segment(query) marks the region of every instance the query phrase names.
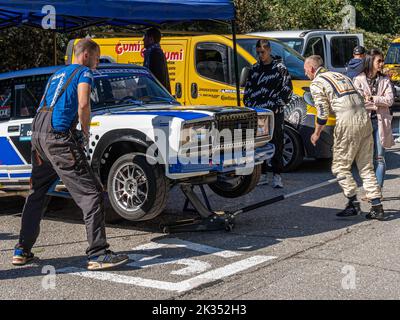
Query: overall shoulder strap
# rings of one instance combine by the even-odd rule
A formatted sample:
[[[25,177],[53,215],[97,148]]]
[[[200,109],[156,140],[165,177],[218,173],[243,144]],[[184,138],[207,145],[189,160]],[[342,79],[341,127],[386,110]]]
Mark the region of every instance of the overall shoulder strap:
[[[83,69],[83,66],[80,66],[76,68],[69,77],[63,86],[58,95],[52,104],[49,109],[49,111],[53,111],[53,109],[58,100],[63,94],[68,87],[74,77],[78,72],[79,71]]]

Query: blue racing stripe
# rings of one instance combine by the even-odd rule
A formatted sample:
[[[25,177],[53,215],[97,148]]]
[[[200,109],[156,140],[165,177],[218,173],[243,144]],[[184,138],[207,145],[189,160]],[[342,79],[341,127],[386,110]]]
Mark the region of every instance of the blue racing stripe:
[[[194,112],[188,112],[166,111],[158,111],[138,112],[132,111],[130,112],[113,112],[112,115],[143,115],[156,116],[171,117],[180,118],[184,120],[190,120],[203,118],[208,117],[210,117],[210,115],[202,113]],[[95,115],[99,115],[101,114],[97,114]]]
[[[8,174],[6,173],[0,173],[0,178],[8,178]]]
[[[11,172],[10,177],[11,178],[29,178],[31,177],[31,173],[18,173],[12,174]]]
[[[14,148],[12,146],[9,142],[6,137],[0,137],[0,151],[1,149],[0,156],[0,165],[23,165],[24,163],[18,155]]]

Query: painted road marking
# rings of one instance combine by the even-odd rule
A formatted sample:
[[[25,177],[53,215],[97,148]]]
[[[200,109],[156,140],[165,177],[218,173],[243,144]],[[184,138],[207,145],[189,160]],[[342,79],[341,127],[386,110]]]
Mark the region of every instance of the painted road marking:
[[[242,254],[234,251],[226,250],[175,238],[167,238],[135,247],[132,251],[147,251],[147,254],[130,254],[129,259],[134,260],[126,265],[128,266],[141,269],[148,268],[155,266],[176,264],[185,266],[182,269],[171,271],[170,274],[181,276],[192,276],[194,277],[178,282],[162,281],[131,276],[121,275],[115,273],[98,271],[89,271],[83,268],[69,267],[57,270],[57,273],[69,274],[99,280],[125,284],[170,291],[181,292],[191,290],[201,285],[215,281],[232,275],[276,258],[275,256],[268,256],[258,255],[243,259],[213,270],[211,270],[211,264],[194,258],[162,258],[161,254],[150,253],[152,251],[167,247],[174,248],[183,248],[227,259],[241,256]]]
[[[184,265],[187,267],[179,270],[172,271],[171,274],[175,275],[190,276],[196,274],[201,273],[211,268],[211,264],[201,261],[193,259],[187,259],[165,258],[159,258],[159,255],[150,257],[149,256],[141,255],[129,254],[129,259],[135,261],[126,265],[131,266],[137,268],[146,268],[158,265],[164,265],[173,264]]]
[[[179,293],[191,290],[201,285],[227,277],[265,262],[275,259],[277,257],[271,256],[255,256],[235,262],[226,266],[212,270],[192,278],[176,283],[165,281],[161,281],[136,277],[114,274],[116,273],[103,272],[99,271],[95,272],[80,268],[70,267],[57,270],[57,273],[65,273],[82,277],[118,283],[165,290],[170,291],[174,291]]]
[[[176,238],[164,238],[166,239],[161,239],[156,242],[153,242],[138,246],[132,249],[138,251],[153,250],[168,247],[179,247],[186,248],[190,250],[197,251],[203,253],[211,254],[219,257],[228,258],[240,256],[242,254],[232,251],[228,250],[224,250],[206,245],[195,243]]]

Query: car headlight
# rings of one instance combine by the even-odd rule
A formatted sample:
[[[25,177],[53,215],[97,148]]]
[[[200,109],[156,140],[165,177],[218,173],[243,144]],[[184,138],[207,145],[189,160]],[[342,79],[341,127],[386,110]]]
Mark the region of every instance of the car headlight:
[[[268,135],[270,134],[269,129],[269,116],[267,115],[258,115],[258,121],[257,132],[257,136],[263,136]]]
[[[184,124],[182,128],[180,140],[180,146],[189,146],[193,144],[197,144],[200,142],[204,144],[210,139],[211,135],[212,124],[209,120],[205,122],[191,123]]]

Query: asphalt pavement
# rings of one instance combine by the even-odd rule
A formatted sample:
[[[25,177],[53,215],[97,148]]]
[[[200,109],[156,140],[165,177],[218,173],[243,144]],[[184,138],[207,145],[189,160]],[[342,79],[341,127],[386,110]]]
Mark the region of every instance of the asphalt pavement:
[[[366,220],[365,215],[369,209],[368,203],[362,202],[363,215],[351,218],[336,218],[335,213],[343,208],[346,202],[337,183],[237,216],[235,228],[230,232],[220,231],[165,234],[159,229],[159,224],[191,216],[182,212],[184,197],[179,189],[172,189],[167,207],[163,215],[151,221],[136,223],[124,221],[107,225],[107,234],[112,250],[129,254],[131,261],[120,269],[100,272],[90,272],[85,269],[86,262],[85,251],[86,247],[85,228],[81,220],[81,211],[70,201],[55,199],[41,225],[41,234],[33,251],[38,258],[32,263],[23,267],[11,266],[13,248],[18,239],[20,216],[24,201],[21,197],[0,197],[0,299],[182,299],[198,300],[273,299],[400,299],[400,223],[399,219],[400,190],[399,185],[400,144],[387,152],[387,175],[383,192],[387,220],[383,222]],[[237,199],[224,199],[207,190],[213,210],[231,210],[284,193],[288,193],[332,178],[329,161],[313,161],[306,161],[296,172],[283,174],[284,190],[272,189],[270,185],[260,186],[250,194]],[[361,187],[358,195],[364,195]]]

